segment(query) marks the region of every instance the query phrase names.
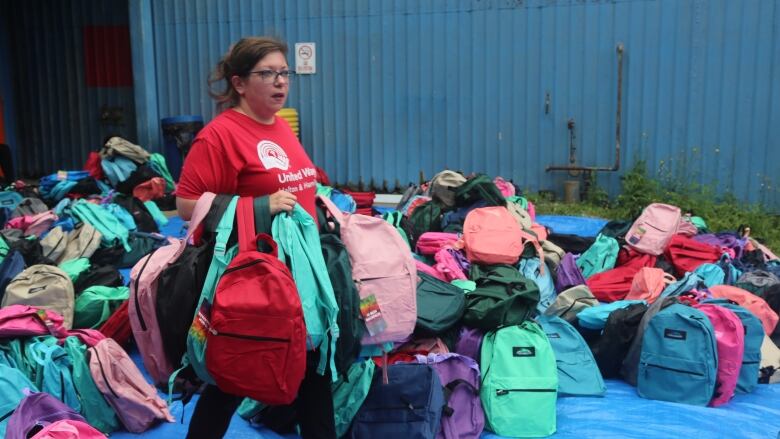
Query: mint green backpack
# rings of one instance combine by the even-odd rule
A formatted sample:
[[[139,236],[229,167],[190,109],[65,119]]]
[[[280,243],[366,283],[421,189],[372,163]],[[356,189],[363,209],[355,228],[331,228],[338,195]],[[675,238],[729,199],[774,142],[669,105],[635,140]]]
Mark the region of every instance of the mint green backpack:
[[[129,288],[124,286],[120,287],[93,286],[84,290],[75,301],[74,318],[73,328],[85,328],[96,329],[106,321],[116,309],[120,307],[122,303],[129,298]]]
[[[148,163],[152,169],[158,174],[163,177],[166,182],[166,192],[174,191],[175,187],[175,183],[173,178],[167,166],[167,163],[163,155],[158,153],[154,153],[150,155]]]
[[[156,203],[152,200],[148,200],[143,203],[153,218],[158,227],[161,228],[167,225],[169,221],[167,217],[161,211]]]
[[[72,204],[71,211],[73,216],[83,222],[90,224],[102,234],[102,243],[106,246],[113,246],[117,240],[123,245],[125,251],[129,252],[132,250],[128,242],[129,231],[120,221],[101,206],[83,200],[79,200]]]
[[[34,392],[38,391],[35,385],[20,371],[0,361],[0,437],[5,437],[6,429],[9,419],[21,401],[25,396],[24,390],[27,389]]]
[[[71,359],[73,383],[78,390],[78,394],[81,405],[80,413],[87,421],[91,425],[105,434],[118,430],[120,425],[116,414],[98,389],[92,377],[86,357],[87,346],[76,337],[70,336],[65,339],[63,348]]]
[[[616,239],[599,233],[594,243],[577,259],[576,265],[581,269],[583,275],[586,279],[591,276],[614,268],[617,258],[619,250],[619,245]]]
[[[339,330],[337,323],[338,307],[323,255],[318,229],[314,219],[297,203],[291,213],[281,213],[276,215],[272,223],[272,235],[278,246],[278,258],[289,266],[298,290],[304,314],[308,349],[318,348],[320,352],[320,360],[317,371],[321,375],[325,373],[326,367],[330,367],[333,378],[338,376],[334,359]]]
[[[42,392],[47,392],[78,412],[82,409],[73,381],[71,369],[72,365],[69,357],[62,346],[58,345],[56,337],[48,336],[32,337],[26,342],[25,349],[26,360],[33,370],[33,375],[29,377]]]
[[[375,370],[375,363],[370,359],[364,360],[366,361],[353,363],[347,373],[346,378],[342,378],[332,385],[332,393],[334,412],[336,431],[336,436],[341,437],[346,434],[355,416],[365,400],[368,394],[373,378]]]
[[[382,218],[393,226],[398,232],[410,248],[412,250],[408,235],[404,229],[402,223],[404,217],[402,212],[398,211],[391,212],[387,212],[382,215]]]
[[[481,352],[482,383],[480,394],[486,417],[486,426],[497,435],[515,437],[540,437],[552,435],[556,430],[556,408],[558,381],[556,358],[546,335],[540,326],[535,322],[527,320],[519,325],[508,326],[489,333],[484,337]]]
[[[81,257],[83,258],[70,259],[63,262],[58,265],[59,268],[67,274],[71,281],[75,283],[78,279],[80,275],[88,270],[91,266],[89,258],[85,258]]]

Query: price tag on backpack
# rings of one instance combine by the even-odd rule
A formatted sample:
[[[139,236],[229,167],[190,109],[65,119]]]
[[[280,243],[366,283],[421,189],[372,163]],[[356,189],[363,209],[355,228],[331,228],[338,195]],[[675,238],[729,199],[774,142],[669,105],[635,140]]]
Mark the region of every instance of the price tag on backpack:
[[[374,295],[372,294],[360,300],[360,310],[369,333],[372,337],[383,332],[387,328],[387,324],[382,316],[381,311]]]
[[[68,177],[68,172],[63,170],[58,170],[57,173],[57,180],[66,180]]]

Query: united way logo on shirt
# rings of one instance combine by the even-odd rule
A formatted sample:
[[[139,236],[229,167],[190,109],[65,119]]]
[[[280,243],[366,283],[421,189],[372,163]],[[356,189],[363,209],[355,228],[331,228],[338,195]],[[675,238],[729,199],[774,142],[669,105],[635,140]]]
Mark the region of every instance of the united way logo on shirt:
[[[257,146],[259,158],[265,168],[268,169],[276,168],[282,170],[289,170],[289,158],[283,149],[275,143],[264,139],[263,141],[259,142]]]

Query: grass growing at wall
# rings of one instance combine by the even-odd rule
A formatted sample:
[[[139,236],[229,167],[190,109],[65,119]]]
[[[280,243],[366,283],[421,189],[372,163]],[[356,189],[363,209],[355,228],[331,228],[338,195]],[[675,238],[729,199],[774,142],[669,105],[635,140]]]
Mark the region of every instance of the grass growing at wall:
[[[780,215],[770,213],[759,205],[742,203],[732,195],[717,196],[713,188],[696,184],[682,183],[678,180],[669,179],[663,183],[647,176],[645,161],[639,161],[623,176],[621,192],[615,199],[610,199],[606,192],[595,184],[593,176],[589,176],[590,180],[589,189],[581,203],[573,204],[552,201],[541,194],[529,194],[529,198],[534,202],[538,213],[547,214],[588,216],[612,219],[633,219],[650,203],[659,202],[670,204],[680,207],[684,211],[703,218],[711,231],[736,231],[739,226],[745,224],[750,226],[752,236],[776,252],[780,250]]]

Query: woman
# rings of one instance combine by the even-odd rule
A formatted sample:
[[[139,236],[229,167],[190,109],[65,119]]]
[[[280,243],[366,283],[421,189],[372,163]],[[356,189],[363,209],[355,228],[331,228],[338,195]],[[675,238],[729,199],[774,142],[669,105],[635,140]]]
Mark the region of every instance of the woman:
[[[268,198],[269,212],[257,213],[272,216],[280,212],[290,212],[297,202],[315,218],[316,169],[287,122],[275,115],[283,106],[287,98],[292,75],[286,61],[287,47],[284,42],[269,37],[248,37],[236,42],[219,63],[208,85],[224,81],[225,91],[210,94],[216,99],[220,114],[199,132],[185,161],[177,189],[177,208],[181,217],[188,221],[198,197],[204,192]],[[321,376],[316,373],[319,351],[308,351],[306,375],[301,385],[298,397],[289,411],[280,411],[273,418],[283,418],[282,413],[295,413],[304,438],[335,438],[330,375]],[[201,395],[190,423],[188,438],[217,438],[223,436],[242,398],[222,392],[216,386],[208,385]]]

